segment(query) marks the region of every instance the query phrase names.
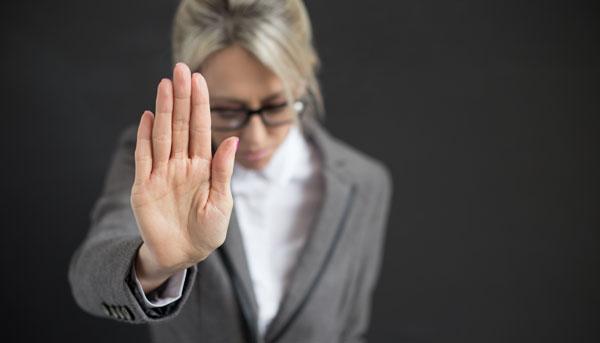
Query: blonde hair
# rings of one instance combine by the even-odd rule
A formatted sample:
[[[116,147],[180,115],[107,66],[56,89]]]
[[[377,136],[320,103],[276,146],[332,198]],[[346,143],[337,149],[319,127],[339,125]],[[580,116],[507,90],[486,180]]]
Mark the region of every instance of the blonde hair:
[[[293,90],[304,88],[307,105],[313,110],[306,109],[307,115],[325,116],[321,91],[316,75],[320,66],[320,60],[314,47],[310,20],[302,0],[182,0],[175,14],[172,35],[172,50],[174,63],[181,62],[187,63],[191,70],[199,70],[204,60],[212,53],[237,43],[251,53],[263,64],[277,75],[282,81],[287,99],[291,103],[294,99]]]

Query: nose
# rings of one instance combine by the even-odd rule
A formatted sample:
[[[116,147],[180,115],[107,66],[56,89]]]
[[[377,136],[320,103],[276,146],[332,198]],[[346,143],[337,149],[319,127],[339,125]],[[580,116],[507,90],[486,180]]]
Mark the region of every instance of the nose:
[[[244,143],[252,148],[257,148],[262,147],[267,135],[267,130],[259,115],[252,115],[247,124],[243,129],[240,136],[240,141]]]

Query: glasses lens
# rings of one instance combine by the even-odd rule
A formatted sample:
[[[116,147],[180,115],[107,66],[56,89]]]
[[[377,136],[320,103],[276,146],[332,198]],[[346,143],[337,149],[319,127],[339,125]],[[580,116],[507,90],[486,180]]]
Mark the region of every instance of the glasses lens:
[[[272,125],[276,125],[286,123],[294,118],[295,113],[286,103],[282,103],[284,104],[275,105],[264,108],[262,112],[265,120],[267,124]]]
[[[246,115],[244,110],[218,109],[211,109],[211,126],[216,129],[223,129],[223,130],[239,128],[243,123],[245,119]]]

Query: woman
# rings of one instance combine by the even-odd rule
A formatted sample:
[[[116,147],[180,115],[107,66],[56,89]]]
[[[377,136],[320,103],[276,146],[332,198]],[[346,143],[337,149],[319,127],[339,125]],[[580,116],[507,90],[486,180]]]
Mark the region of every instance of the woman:
[[[76,302],[90,314],[136,323],[149,323],[154,342],[363,342],[368,326],[372,292],[378,276],[392,185],[388,170],[380,163],[332,137],[320,124],[317,117],[323,111],[317,78],[318,57],[312,45],[310,22],[301,0],[183,0],[178,9],[173,32],[174,80],[162,79],[158,86],[155,113],[145,110],[137,127],[131,127],[122,134],[105,182],[103,193],[94,206],[89,234],[73,256],[68,275]]]

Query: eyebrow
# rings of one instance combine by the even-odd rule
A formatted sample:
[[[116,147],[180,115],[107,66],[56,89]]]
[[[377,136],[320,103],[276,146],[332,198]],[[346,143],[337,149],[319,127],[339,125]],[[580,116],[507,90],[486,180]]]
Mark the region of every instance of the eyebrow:
[[[242,105],[246,105],[248,103],[242,99],[232,97],[210,96],[211,100],[224,101],[238,104]],[[278,92],[267,96],[262,99],[261,98],[261,103],[263,103],[272,100],[281,96],[283,96],[283,92]]]

